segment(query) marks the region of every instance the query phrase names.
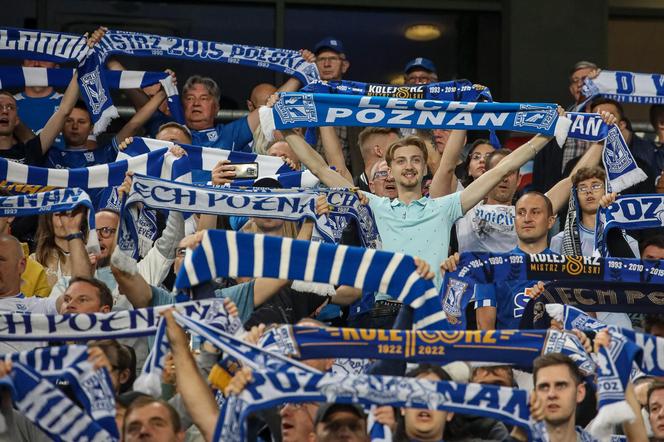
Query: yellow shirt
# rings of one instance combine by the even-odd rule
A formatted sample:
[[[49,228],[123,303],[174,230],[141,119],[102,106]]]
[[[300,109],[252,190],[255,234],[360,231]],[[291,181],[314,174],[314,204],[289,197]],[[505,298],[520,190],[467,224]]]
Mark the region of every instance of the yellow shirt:
[[[21,276],[22,281],[21,286],[21,292],[26,296],[48,297],[51,291],[51,287],[48,283],[45,268],[36,261],[28,257],[29,251],[28,245],[26,243],[22,243],[23,251],[26,258],[26,266],[25,270]]]

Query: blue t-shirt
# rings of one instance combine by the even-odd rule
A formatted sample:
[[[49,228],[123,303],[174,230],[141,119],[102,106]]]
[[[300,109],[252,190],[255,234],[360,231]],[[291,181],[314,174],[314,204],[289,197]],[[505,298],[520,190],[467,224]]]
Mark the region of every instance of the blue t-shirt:
[[[111,163],[115,161],[117,154],[117,150],[114,142],[113,144],[91,150],[77,149],[64,149],[53,147],[48,151],[46,163],[48,168],[57,168],[70,169],[88,167],[96,165]]]
[[[527,305],[531,298],[527,296],[527,292],[539,281],[527,280],[512,280],[489,284],[479,284],[475,286],[475,292],[476,308],[483,307],[496,307],[496,329],[518,329],[524,312]],[[526,253],[517,247],[509,253],[526,255]],[[555,254],[548,247],[540,253],[548,254]]]
[[[250,129],[247,118],[245,117],[227,124],[218,124],[212,128],[199,131],[192,130],[192,145],[221,148],[226,150],[235,151],[251,152],[250,142],[253,140],[253,135]],[[211,175],[209,171],[195,170],[192,173],[192,182],[205,182],[210,181]]]
[[[54,92],[48,96],[39,98],[28,97],[23,93],[18,93],[14,95],[17,103],[17,110],[20,120],[36,134],[38,135],[51,117],[59,107],[62,99],[63,95],[57,92]],[[63,136],[60,133],[56,138],[52,146],[56,146],[61,148],[65,147]]]

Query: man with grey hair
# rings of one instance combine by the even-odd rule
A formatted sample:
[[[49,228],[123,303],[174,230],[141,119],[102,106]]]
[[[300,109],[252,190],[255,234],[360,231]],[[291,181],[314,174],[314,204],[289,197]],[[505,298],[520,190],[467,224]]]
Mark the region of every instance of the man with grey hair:
[[[252,132],[258,125],[259,121],[257,111],[253,111],[246,117],[227,124],[215,124],[215,118],[219,109],[219,102],[221,94],[218,84],[211,78],[195,75],[188,78],[184,86],[182,98],[186,125],[192,132],[192,144],[210,147],[218,147],[230,150],[237,150],[250,151],[248,144],[252,138]]]

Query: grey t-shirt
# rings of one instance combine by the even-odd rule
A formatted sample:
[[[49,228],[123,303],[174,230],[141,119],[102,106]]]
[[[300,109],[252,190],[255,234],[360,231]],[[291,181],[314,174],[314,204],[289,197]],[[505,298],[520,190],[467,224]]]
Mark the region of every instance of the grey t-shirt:
[[[459,252],[471,251],[476,252],[508,253],[517,246],[517,237],[514,224],[515,216],[515,207],[511,205],[485,204],[481,202],[471,209],[460,219],[456,223],[456,229]]]

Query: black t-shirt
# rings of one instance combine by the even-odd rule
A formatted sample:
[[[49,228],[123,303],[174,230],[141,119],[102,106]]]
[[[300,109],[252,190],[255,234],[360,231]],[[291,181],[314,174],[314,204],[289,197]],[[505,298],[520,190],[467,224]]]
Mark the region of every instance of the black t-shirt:
[[[25,144],[20,142],[15,144],[10,149],[0,149],[0,157],[23,164],[38,166],[42,166],[44,157],[41,144],[40,138],[37,136],[26,142]]]

